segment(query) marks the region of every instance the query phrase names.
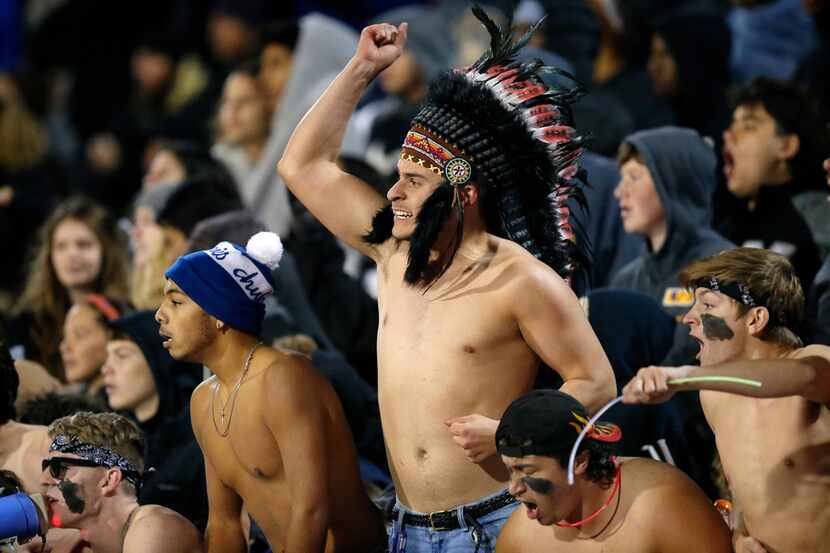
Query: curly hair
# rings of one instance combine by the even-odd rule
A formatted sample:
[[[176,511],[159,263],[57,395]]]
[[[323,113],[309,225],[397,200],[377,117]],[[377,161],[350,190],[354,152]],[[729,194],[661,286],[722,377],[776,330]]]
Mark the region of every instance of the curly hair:
[[[131,420],[121,415],[113,413],[94,413],[83,411],[56,420],[49,425],[48,432],[50,439],[60,435],[74,436],[84,442],[95,446],[109,449],[125,458],[142,473],[144,469],[143,453],[144,449],[144,436],[139,427]]]
[[[578,451],[578,455],[585,451],[589,452],[589,458],[586,474],[589,481],[596,483],[603,487],[611,486],[615,478],[617,469],[615,458],[617,448],[617,444],[598,441],[597,440],[585,439],[580,445]],[[550,456],[557,460],[563,468],[567,468],[570,454],[570,450],[552,453]]]

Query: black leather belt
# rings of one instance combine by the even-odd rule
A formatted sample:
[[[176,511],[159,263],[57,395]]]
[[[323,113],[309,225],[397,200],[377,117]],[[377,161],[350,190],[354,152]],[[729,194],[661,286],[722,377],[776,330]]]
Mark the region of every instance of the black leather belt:
[[[424,514],[414,514],[405,512],[401,524],[422,527],[428,527],[436,531],[449,531],[461,528],[458,518],[456,509],[440,511]],[[505,490],[501,494],[473,505],[463,507],[463,514],[465,521],[473,522],[501,508],[513,504],[516,500]],[[392,512],[392,520],[396,521],[399,514],[399,508],[394,508]]]

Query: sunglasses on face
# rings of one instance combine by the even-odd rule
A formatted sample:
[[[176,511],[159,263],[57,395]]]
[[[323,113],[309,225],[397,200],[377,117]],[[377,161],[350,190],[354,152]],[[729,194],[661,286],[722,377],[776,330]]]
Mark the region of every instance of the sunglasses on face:
[[[48,467],[51,476],[57,480],[61,480],[65,478],[69,466],[92,467],[103,466],[93,461],[85,459],[80,459],[64,457],[52,457],[42,460],[42,471],[46,471]]]

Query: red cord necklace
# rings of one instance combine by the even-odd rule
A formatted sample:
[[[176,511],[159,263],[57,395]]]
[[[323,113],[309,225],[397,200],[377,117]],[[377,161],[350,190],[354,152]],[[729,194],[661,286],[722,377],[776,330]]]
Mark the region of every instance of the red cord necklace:
[[[619,464],[617,467],[614,486],[611,493],[603,505],[599,507],[596,511],[587,517],[579,521],[572,523],[563,521],[555,522],[554,524],[559,527],[568,528],[574,528],[579,527],[595,519],[608,507],[620,488],[621,484],[621,467]]]

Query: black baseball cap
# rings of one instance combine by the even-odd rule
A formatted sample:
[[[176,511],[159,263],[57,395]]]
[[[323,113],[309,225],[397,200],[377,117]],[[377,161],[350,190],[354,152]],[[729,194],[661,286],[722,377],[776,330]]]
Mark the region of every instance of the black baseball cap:
[[[573,397],[558,390],[544,389],[531,392],[515,400],[507,409],[502,417],[496,433],[496,442],[499,453],[511,457],[523,457],[531,455],[550,455],[571,449],[590,418],[589,414],[583,405]],[[596,422],[585,438],[611,443],[620,441],[622,435],[621,429],[613,423]]]

